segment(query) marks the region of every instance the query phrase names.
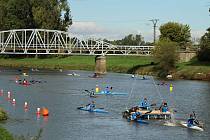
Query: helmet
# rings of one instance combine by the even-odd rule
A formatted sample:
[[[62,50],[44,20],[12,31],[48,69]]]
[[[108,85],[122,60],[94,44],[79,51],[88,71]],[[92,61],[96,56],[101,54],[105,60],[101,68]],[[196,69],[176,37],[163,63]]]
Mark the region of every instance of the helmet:
[[[193,116],[194,115],[190,114],[190,118],[193,118]]]

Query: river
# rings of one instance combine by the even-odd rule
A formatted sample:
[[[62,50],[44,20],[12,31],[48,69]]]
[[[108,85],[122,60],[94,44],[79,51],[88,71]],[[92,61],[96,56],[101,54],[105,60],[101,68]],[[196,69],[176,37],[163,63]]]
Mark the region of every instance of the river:
[[[10,118],[2,125],[15,135],[27,135],[36,136],[41,127],[43,130],[41,140],[96,140],[116,140],[140,139],[151,140],[190,140],[210,140],[210,83],[206,82],[198,81],[179,80],[175,81],[169,81],[168,84],[173,84],[174,89],[172,93],[169,92],[168,86],[160,86],[156,84],[161,82],[156,79],[153,81],[153,77],[146,77],[148,80],[141,80],[141,77],[131,78],[131,75],[125,74],[109,73],[102,78],[95,79],[93,78],[88,78],[94,73],[85,71],[74,71],[81,76],[69,76],[68,73],[72,73],[73,71],[56,71],[42,70],[35,72],[30,71],[28,77],[21,76],[19,71],[12,69],[1,69],[0,76],[0,88],[4,90],[4,95],[0,97],[0,104],[8,113]],[[205,131],[202,132],[188,129],[180,126],[168,126],[164,125],[164,120],[149,121],[149,124],[139,124],[127,122],[122,116],[122,112],[131,107],[139,104],[140,100],[146,96],[150,102],[160,104],[162,99],[168,101],[169,106],[175,110],[175,119],[180,120],[186,120],[191,112],[195,111],[197,118],[203,122]],[[113,91],[120,92],[126,92],[130,95],[121,96],[101,96],[91,100],[84,92],[85,88],[89,90],[94,89],[97,85],[102,88],[104,88],[108,85],[113,87]],[[77,110],[77,107],[87,104],[93,100],[95,100],[97,108],[103,108],[109,112],[108,114],[98,113],[93,113]],[[28,80],[38,80],[42,83],[33,84],[29,86],[24,86],[17,84],[14,79],[19,75],[21,79],[25,78]],[[36,111],[36,107],[47,107],[50,113],[48,118],[37,118]],[[6,100],[7,96],[7,91],[11,91],[12,97],[16,99],[16,105],[14,106]],[[29,110],[25,112],[23,107],[26,100],[29,106]]]

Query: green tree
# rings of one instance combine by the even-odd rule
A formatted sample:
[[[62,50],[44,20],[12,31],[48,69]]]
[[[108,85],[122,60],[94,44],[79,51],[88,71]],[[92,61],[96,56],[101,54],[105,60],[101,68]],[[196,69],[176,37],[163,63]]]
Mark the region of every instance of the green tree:
[[[199,49],[198,54],[197,57],[198,55],[198,60],[203,61],[210,61],[210,28],[208,28],[206,33],[201,37],[200,42],[200,51]]]
[[[178,43],[179,47],[185,48],[191,44],[191,32],[190,34],[191,29],[190,29],[189,25],[186,25],[174,22],[168,22],[168,23],[161,25],[159,29],[160,29],[160,40],[164,39],[168,39],[174,42]]]
[[[166,39],[162,39],[164,40],[160,40],[155,46],[155,49],[153,51],[153,55],[158,64],[156,68],[158,72],[158,76],[164,78],[170,73],[170,71],[174,70],[176,67],[176,63],[178,59],[177,47],[177,43],[171,41]]]
[[[70,14],[70,8],[69,8],[67,0],[31,0],[32,6],[32,11],[34,18],[35,23],[38,28],[50,29],[67,30],[68,26],[72,24],[72,22]]]
[[[3,27],[4,29],[5,24],[5,20],[6,20],[5,16],[7,11],[6,4],[7,4],[7,0],[0,0],[0,31]]]
[[[0,0],[0,30],[16,29],[31,28],[40,28],[49,29],[62,30],[66,31],[71,24],[72,24],[72,19],[70,13],[71,13],[69,5],[67,0]]]
[[[117,45],[125,45],[134,46],[138,46],[145,45],[145,41],[144,41],[142,36],[141,35],[137,35],[129,34],[129,35],[124,37],[124,38],[120,40],[108,41],[111,43]]]
[[[33,16],[32,15],[30,1],[26,0],[9,0],[6,4],[6,17],[4,25],[4,29],[16,29],[23,28],[21,29],[28,28],[34,28]]]

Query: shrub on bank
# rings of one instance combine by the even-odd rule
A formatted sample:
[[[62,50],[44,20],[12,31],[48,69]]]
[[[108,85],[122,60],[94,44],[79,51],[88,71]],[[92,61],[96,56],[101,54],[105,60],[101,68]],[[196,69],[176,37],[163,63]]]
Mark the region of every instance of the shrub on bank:
[[[5,129],[0,126],[0,140],[14,140],[12,135]]]
[[[0,121],[5,120],[9,119],[8,118],[7,114],[1,107],[0,110]]]

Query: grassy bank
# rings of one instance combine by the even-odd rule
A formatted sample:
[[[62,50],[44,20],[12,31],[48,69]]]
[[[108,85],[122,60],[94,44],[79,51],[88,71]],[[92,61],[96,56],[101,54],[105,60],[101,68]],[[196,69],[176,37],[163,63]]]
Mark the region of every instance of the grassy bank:
[[[95,56],[71,56],[67,57],[63,57],[65,58],[60,57],[44,58],[11,58],[3,59],[5,58],[0,58],[0,66],[5,67],[28,68],[51,69],[60,69],[60,68],[68,70],[83,70],[94,71],[95,67]],[[153,61],[152,57],[128,56],[106,56],[107,66],[107,71],[110,72],[132,73],[145,74],[154,74],[155,76],[155,72],[152,65],[151,64]],[[190,61],[191,62],[184,63],[180,63],[177,65],[177,69],[173,74],[176,78],[181,79],[181,78],[186,79],[206,80],[210,80],[210,64],[209,62],[203,63],[200,62],[195,58]]]
[[[190,61],[185,63],[181,63],[177,65],[177,70],[175,74],[176,77],[185,79],[196,80],[210,80],[210,62],[200,62],[196,59],[198,58],[194,58]]]
[[[7,67],[22,67],[31,68],[50,69],[58,69],[63,68],[61,69],[76,70],[86,70],[93,71],[95,68],[95,56],[68,56],[70,57],[63,58],[57,57],[41,59],[37,58],[24,58],[20,59],[16,58],[11,58],[3,59],[5,58],[0,58],[0,66]],[[107,70],[111,72],[121,72],[126,73],[135,66],[140,65],[146,65],[151,63],[153,58],[149,57],[129,56],[108,56],[106,57],[107,65]]]

